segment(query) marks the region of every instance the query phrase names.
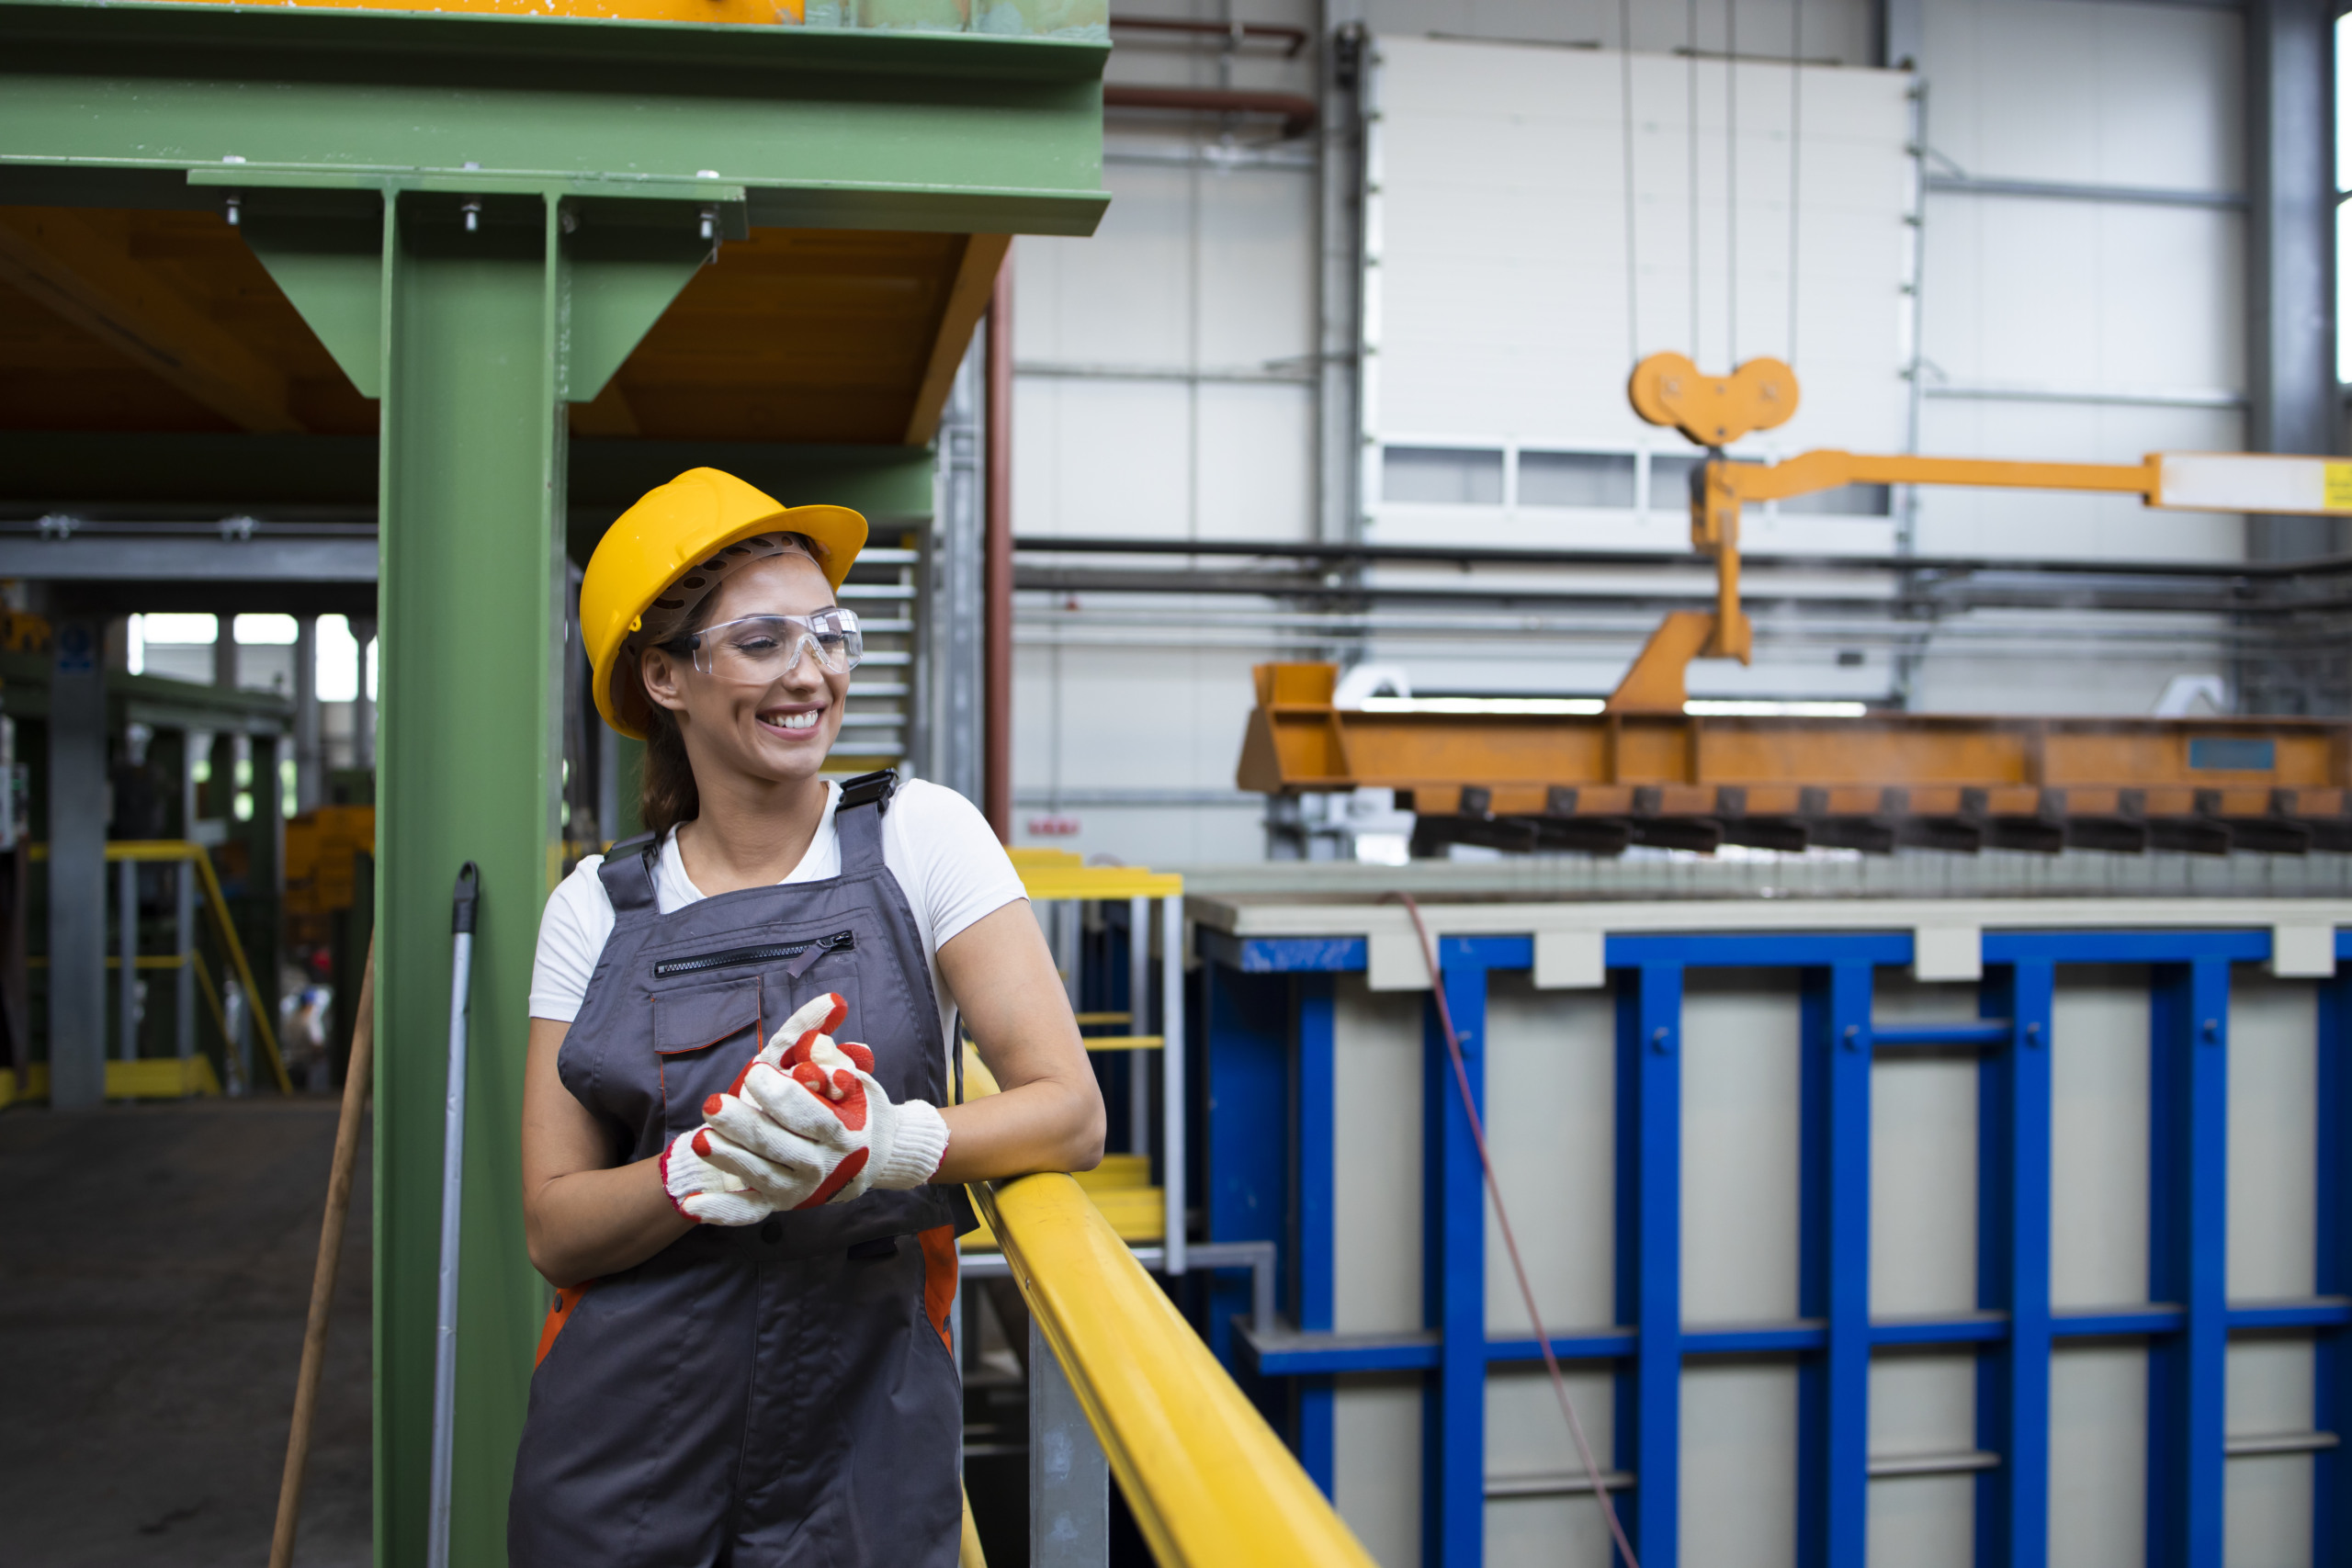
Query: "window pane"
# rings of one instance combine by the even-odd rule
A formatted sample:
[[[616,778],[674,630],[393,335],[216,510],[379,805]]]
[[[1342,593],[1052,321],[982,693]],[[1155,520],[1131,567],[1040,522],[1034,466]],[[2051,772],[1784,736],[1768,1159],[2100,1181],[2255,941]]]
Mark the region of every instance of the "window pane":
[[[2339,191],[2352,190],[2352,14],[2338,17],[2335,26],[2335,86],[2334,109],[2336,135],[2335,178]]]
[[[1833,490],[1781,500],[1779,504],[1782,513],[1800,513],[1883,517],[1891,514],[1890,488],[1884,485],[1851,484]]]
[[[1498,505],[1502,501],[1503,455],[1500,450],[1389,446],[1383,453],[1383,493],[1385,501],[1409,503]]]
[[[1690,508],[1690,474],[1705,461],[1703,457],[1673,456],[1652,456],[1647,504],[1652,512],[1683,513]]]
[[[273,614],[243,614],[233,617],[233,636],[238,644],[249,646],[283,646],[295,644],[298,635],[297,618],[289,615]]]
[[[1520,456],[1518,502],[1523,506],[1604,508],[1631,508],[1635,497],[1635,460],[1631,455],[1569,452],[1522,451]]]
[[[2347,306],[2352,306],[2352,251],[2346,248],[2352,242],[2352,201],[2339,202],[2336,211],[2336,254],[2338,312],[2338,374],[2340,381],[2352,382],[2352,316],[2346,313]]]

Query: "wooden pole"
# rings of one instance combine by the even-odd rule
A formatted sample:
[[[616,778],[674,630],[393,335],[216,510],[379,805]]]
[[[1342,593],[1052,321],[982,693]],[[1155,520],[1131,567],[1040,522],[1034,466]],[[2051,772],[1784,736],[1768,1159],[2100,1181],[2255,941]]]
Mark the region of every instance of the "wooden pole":
[[[364,970],[332,1168],[270,1558],[270,1568],[290,1568],[330,1313],[359,1145],[360,1125],[372,1076],[374,956],[375,940],[372,934]]]
[[[997,275],[987,321],[986,354],[983,665],[983,812],[1002,843],[1012,840],[1012,742],[1013,567],[1012,468],[1012,350],[1011,256],[1009,253]]]

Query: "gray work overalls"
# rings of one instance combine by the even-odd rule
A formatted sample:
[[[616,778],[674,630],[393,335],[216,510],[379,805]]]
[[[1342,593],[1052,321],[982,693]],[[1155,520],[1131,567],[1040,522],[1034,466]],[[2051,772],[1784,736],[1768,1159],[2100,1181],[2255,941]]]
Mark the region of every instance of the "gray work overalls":
[[[509,1558],[515,1568],[953,1568],[960,1534],[961,1381],[944,1336],[957,1228],[969,1228],[968,1212],[935,1186],[777,1215],[750,1228],[700,1225],[639,1267],[560,1293],[542,1337],[510,1504]],[[889,1096],[944,1103],[944,1046],[925,952],[909,904],[884,863],[880,820],[896,779],[886,773],[850,782],[836,813],[842,872],[833,880],[744,889],[657,913],[651,839],[616,844],[599,872],[616,918],[557,1063],[563,1084],[610,1132],[616,1162],[643,1160],[701,1121],[705,1098],[728,1087],[773,1030],[811,997],[837,991],[849,1006],[839,1037],[866,1042]]]

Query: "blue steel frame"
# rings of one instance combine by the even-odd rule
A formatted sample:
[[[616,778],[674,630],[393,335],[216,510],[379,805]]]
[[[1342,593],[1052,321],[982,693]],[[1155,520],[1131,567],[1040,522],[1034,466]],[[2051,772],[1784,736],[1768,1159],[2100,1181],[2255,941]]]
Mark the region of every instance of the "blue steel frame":
[[[2060,1339],[2136,1337],[2149,1345],[2147,1532],[2149,1568],[2220,1568],[2222,1555],[2225,1348],[2233,1334],[2304,1332],[2316,1338],[2316,1428],[2343,1433],[2352,1413],[2352,966],[2319,986],[2317,1296],[2231,1306],[2224,1297],[2229,966],[2269,958],[2268,931],[1985,931],[1979,1021],[1896,1026],[1872,1021],[1873,970],[1912,963],[1907,931],[1608,936],[1617,1023],[1616,1325],[1557,1335],[1558,1358],[1614,1369],[1616,1466],[1635,1478],[1618,1504],[1645,1568],[1675,1568],[1680,1371],[1687,1357],[1788,1355],[1800,1368],[1797,1562],[1859,1568],[1865,1555],[1870,1356],[1878,1346],[1976,1347],[1978,1446],[2000,1460],[1975,1476],[1979,1568],[2040,1568],[2047,1562],[2051,1351]],[[1484,1198],[1479,1169],[1432,1006],[1425,1006],[1424,1332],[1387,1337],[1333,1336],[1334,976],[1366,967],[1363,939],[1243,939],[1201,931],[1203,1198],[1211,1240],[1273,1239],[1283,1247],[1284,1332],[1260,1343],[1234,1322],[1247,1304],[1232,1283],[1211,1288],[1211,1343],[1240,1377],[1288,1381],[1290,1436],[1308,1472],[1331,1490],[1334,1379],[1349,1372],[1412,1371],[1425,1378],[1423,1562],[1469,1568],[1483,1555],[1485,1390],[1488,1366],[1540,1359],[1536,1341],[1486,1337]],[[1680,1318],[1680,1033],[1684,972],[1720,965],[1795,969],[1803,974],[1801,1318],[1787,1325],[1690,1331]],[[2052,1311],[2050,1295],[2052,998],[2058,964],[2148,964],[2152,984],[2151,1305],[2093,1312]],[[1871,1320],[1869,1309],[1871,1062],[1907,1046],[1980,1051],[1979,1311],[1944,1320]],[[1483,1098],[1487,976],[1532,966],[1532,937],[1442,938],[1439,964],[1475,1094]],[[2352,1568],[2352,1448],[2313,1453],[2313,1562]]]

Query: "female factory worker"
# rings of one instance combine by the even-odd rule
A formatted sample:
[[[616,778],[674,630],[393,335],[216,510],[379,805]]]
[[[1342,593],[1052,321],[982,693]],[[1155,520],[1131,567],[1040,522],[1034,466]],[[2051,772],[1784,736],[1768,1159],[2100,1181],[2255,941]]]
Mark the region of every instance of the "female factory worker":
[[[1100,1158],[1103,1109],[1061,984],[1006,855],[977,811],[949,790],[881,773],[839,785],[818,773],[839,732],[861,637],[834,595],[867,534],[863,518],[837,506],[784,507],[739,479],[706,468],[653,491],[621,517],[595,551],[581,586],[581,616],[600,713],[618,730],[648,740],[641,795],[648,835],[583,862],[549,899],[539,937],[521,1134],[526,1228],[533,1263],[560,1291],[544,1334],[511,1496],[508,1549],[517,1568],[947,1566],[958,1557],[961,1397],[944,1325],[955,1278],[956,1184],[1036,1170],[1088,1168]],[[1004,1092],[955,1105],[947,1045],[959,1010]],[[799,1039],[815,1027],[869,1055]]]

